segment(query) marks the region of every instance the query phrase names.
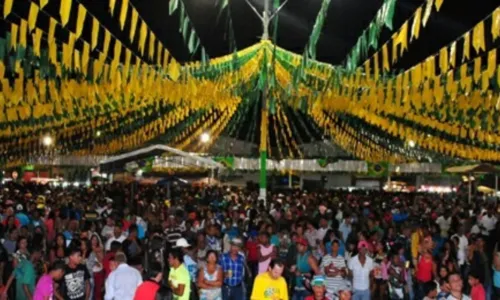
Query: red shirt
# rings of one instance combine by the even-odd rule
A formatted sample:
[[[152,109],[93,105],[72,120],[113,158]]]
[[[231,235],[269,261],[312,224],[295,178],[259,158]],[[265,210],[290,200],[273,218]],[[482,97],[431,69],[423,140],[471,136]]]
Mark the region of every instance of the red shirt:
[[[486,300],[486,297],[484,288],[482,284],[480,283],[472,287],[471,292],[471,299],[474,300]]]
[[[160,285],[159,284],[155,282],[150,280],[147,280],[137,287],[134,297],[134,300],[155,300],[156,298],[156,294],[160,287]]]
[[[105,272],[105,278],[109,277],[107,276],[111,273],[110,264],[110,259],[115,256],[115,253],[113,252],[107,252],[103,259],[103,268]]]
[[[248,256],[247,260],[250,261],[258,261],[258,244],[257,242],[252,240],[248,240],[246,244],[246,248],[248,252]]]
[[[307,300],[315,300],[314,296],[312,295],[313,296],[308,296],[304,299]],[[326,297],[321,300],[328,300]]]

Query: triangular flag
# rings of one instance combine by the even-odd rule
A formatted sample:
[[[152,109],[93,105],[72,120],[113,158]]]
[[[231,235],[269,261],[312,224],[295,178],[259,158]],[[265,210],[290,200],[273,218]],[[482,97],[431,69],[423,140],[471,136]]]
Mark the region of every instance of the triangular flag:
[[[142,21],[140,30],[139,43],[139,49],[141,54],[143,55],[144,53],[145,44],[147,36],[147,32],[148,34],[146,23],[143,21]]]
[[[13,0],[5,0],[3,6],[3,13],[5,19],[9,14],[10,14],[12,10]]]
[[[474,27],[473,32],[472,44],[477,53],[481,52],[479,51],[481,50],[485,51],[486,50],[485,41],[485,37],[484,22],[482,21]]]
[[[115,40],[114,51],[114,56],[113,60],[120,61],[120,58],[122,46],[121,42],[119,40]]]
[[[37,28],[36,27],[35,33],[32,34],[33,42],[33,52],[35,56],[40,57],[40,49],[42,33],[43,33],[41,29]]]
[[[435,3],[436,11],[439,12],[442,5],[444,1],[445,0],[435,0]]]
[[[149,47],[149,58],[152,60],[154,58],[155,46],[155,36],[153,32],[150,32]]]
[[[28,23],[30,32],[34,30],[36,26],[37,17],[39,12],[39,7],[33,2],[31,2],[28,19]]]
[[[40,8],[42,9],[48,4],[49,0],[40,0]]]
[[[491,31],[493,39],[494,42],[500,35],[500,7],[497,7],[493,13],[492,18],[492,24]]]
[[[10,47],[15,50],[16,50],[17,46],[18,32],[18,25],[14,23],[11,23],[11,38]]]
[[[496,60],[497,62],[497,49],[495,48],[488,52],[488,64],[486,72],[487,72],[489,78],[493,77],[495,73],[495,71],[497,67]]]
[[[455,40],[451,45],[450,47],[449,58],[449,62],[450,66],[454,68],[456,65],[456,48],[457,44]]]
[[[481,61],[481,57],[476,57],[474,60],[474,69],[473,78],[476,83],[481,79],[481,68],[482,64]]]
[[[161,42],[160,41],[159,39],[157,42],[157,52],[156,50],[157,58],[157,65],[160,66],[162,62],[162,50],[163,46]]]
[[[61,0],[60,7],[60,9],[61,23],[63,27],[68,23],[70,15],[72,3],[73,0]]]
[[[374,57],[373,55],[374,61],[374,80],[377,81],[378,81],[379,77],[379,55],[378,53],[380,52],[375,52]]]
[[[48,35],[49,41],[54,41],[55,35],[55,33],[57,22],[54,18],[50,18],[49,29]]]
[[[127,48],[126,47],[125,54],[125,59],[124,74],[125,78],[128,78],[129,74],[130,65],[131,59],[131,51]]]
[[[133,42],[137,28],[138,17],[138,13],[134,7],[132,7],[132,11],[131,24],[129,36],[130,37],[130,41]]]
[[[90,52],[90,46],[88,43],[84,42],[83,52],[82,57],[82,70],[85,75],[87,75],[88,66],[89,62]]]
[[[411,36],[410,40],[411,42],[414,38],[417,39],[419,38],[420,30],[421,26],[422,14],[422,7],[419,7],[416,12],[414,18],[411,31]]]
[[[109,0],[109,7],[111,15],[115,14],[114,13],[115,5],[116,4],[116,0]]]
[[[121,29],[123,30],[124,28],[125,23],[127,15],[129,4],[128,0],[122,0],[120,15],[119,20]]]
[[[428,21],[433,8],[434,0],[426,0],[427,2],[425,8],[424,15],[423,13],[422,21],[423,27],[426,27]]]
[[[408,49],[408,21],[406,21],[402,26],[398,36],[399,40],[401,44],[401,55],[402,55],[404,51]]]
[[[168,68],[169,53],[167,49],[164,49],[163,62],[163,70],[166,72]]]
[[[78,9],[78,13],[76,26],[76,30],[75,34],[77,39],[81,36],[83,29],[85,19],[86,15],[86,8],[81,4],[79,4]]]
[[[52,64],[56,65],[57,63],[57,43],[54,41],[48,43],[49,49],[49,60]]]
[[[465,60],[470,58],[470,32],[467,32],[464,36],[463,54],[463,56],[462,61],[466,61]]]
[[[76,49],[75,49],[73,53],[74,53],[74,69],[80,71],[81,69],[81,60],[80,51]]]
[[[441,74],[445,74],[447,72],[448,68],[449,59],[448,58],[448,50],[446,46],[441,49],[439,54],[440,68]]]
[[[19,34],[19,45],[23,47],[24,48],[26,48],[27,45],[26,34],[27,36],[28,24],[24,19],[21,19],[20,29]]]
[[[392,62],[393,64],[397,61],[398,57],[398,48],[401,43],[400,38],[399,40],[399,35],[398,33],[394,33],[392,36],[391,41],[392,39]]]
[[[103,54],[106,56],[108,56],[108,54],[111,38],[110,32],[106,29],[105,30],[105,35],[104,39]]]
[[[99,33],[100,25],[98,19],[97,20],[94,16],[93,20],[92,33],[91,46],[91,50],[95,49],[95,48],[97,45]]]

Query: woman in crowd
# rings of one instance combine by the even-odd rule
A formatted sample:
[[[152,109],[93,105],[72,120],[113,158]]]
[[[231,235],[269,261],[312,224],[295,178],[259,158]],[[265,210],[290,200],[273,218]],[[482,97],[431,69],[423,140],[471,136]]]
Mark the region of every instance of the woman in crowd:
[[[223,273],[220,266],[218,264],[218,255],[216,251],[210,250],[206,252],[205,265],[199,269],[197,283],[197,287],[199,288],[200,300],[222,300],[222,291],[221,289],[223,281]]]

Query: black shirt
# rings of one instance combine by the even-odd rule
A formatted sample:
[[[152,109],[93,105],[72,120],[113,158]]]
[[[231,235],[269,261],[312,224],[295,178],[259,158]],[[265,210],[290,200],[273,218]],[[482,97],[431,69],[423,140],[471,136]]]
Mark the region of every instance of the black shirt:
[[[64,275],[61,281],[61,294],[65,300],[84,300],[86,295],[85,296],[86,288],[86,282],[90,279],[90,275],[85,265],[82,264],[73,269],[68,266],[66,266]]]

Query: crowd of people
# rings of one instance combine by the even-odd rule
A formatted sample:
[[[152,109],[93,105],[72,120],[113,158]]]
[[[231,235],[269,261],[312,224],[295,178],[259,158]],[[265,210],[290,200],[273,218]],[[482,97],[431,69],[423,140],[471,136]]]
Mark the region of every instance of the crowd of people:
[[[259,198],[258,191],[240,188],[220,187],[176,187],[142,186],[131,193],[131,189],[120,183],[64,188],[30,184],[9,183],[0,190],[1,209],[0,282],[0,299],[129,300],[169,299],[180,300],[304,299],[311,300],[352,299],[471,300],[500,299],[500,250],[498,246],[500,226],[497,220],[500,208],[495,199],[477,197],[469,204],[456,194],[443,195],[410,193],[400,194],[370,191],[318,191],[292,190],[283,193],[269,192],[265,200]],[[153,241],[161,241],[155,247]]]

